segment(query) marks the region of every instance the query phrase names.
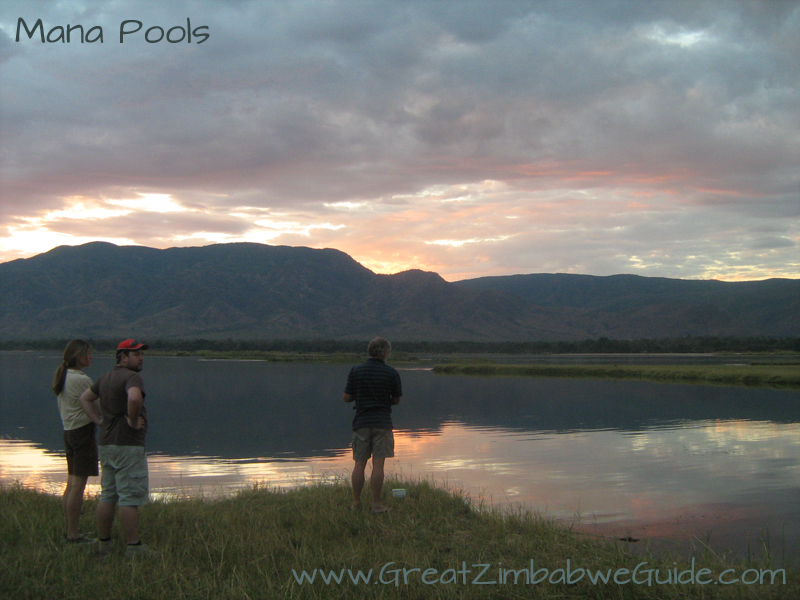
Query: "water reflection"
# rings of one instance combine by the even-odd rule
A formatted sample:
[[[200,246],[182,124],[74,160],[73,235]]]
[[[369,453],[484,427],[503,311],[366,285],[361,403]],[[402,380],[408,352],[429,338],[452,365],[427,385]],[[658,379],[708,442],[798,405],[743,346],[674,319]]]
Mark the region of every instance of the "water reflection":
[[[769,526],[775,536],[780,531],[789,549],[795,548],[800,526],[797,510],[800,481],[800,426],[743,422],[709,422],[679,429],[664,429],[632,434],[611,431],[538,434],[480,428],[454,422],[445,424],[439,432],[396,432],[397,459],[390,461],[388,472],[405,477],[432,478],[495,506],[522,504],[564,521],[576,523],[581,530],[614,537],[707,537],[735,548],[756,538]],[[227,459],[218,457],[150,455],[151,487],[156,496],[178,497],[222,495],[258,483],[281,489],[348,475],[352,464],[348,450],[340,449],[329,456],[310,459]],[[64,458],[59,454],[26,441],[0,440],[0,481],[17,481],[59,494],[65,482]],[[90,478],[89,492],[99,492],[99,478]]]
[[[522,505],[576,524],[584,531],[616,537],[676,538],[694,535],[742,551],[767,528],[793,553],[800,547],[800,394],[796,392],[606,381],[509,378],[437,377],[427,371],[402,371],[406,397],[395,413],[397,458],[387,463],[389,474],[435,479],[494,506]],[[151,357],[146,374],[152,427],[148,441],[152,491],[164,496],[222,495],[258,482],[282,489],[334,477],[348,477],[352,463],[347,447],[351,412],[340,400],[348,365],[278,365],[263,363],[208,362]],[[56,404],[47,388],[54,358],[50,356],[0,355],[0,444],[0,482],[19,481],[60,494],[66,479]],[[99,480],[90,477],[89,492],[98,492]],[[111,365],[98,365],[90,375],[96,377]]]

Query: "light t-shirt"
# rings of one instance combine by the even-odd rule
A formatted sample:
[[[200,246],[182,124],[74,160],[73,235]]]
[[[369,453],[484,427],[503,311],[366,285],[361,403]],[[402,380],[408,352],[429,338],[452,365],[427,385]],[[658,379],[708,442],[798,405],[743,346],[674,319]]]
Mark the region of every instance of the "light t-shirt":
[[[64,430],[72,430],[83,426],[91,422],[90,418],[84,411],[79,401],[79,399],[83,392],[91,386],[92,382],[91,378],[80,370],[68,369],[63,390],[57,397],[57,401],[63,425]]]

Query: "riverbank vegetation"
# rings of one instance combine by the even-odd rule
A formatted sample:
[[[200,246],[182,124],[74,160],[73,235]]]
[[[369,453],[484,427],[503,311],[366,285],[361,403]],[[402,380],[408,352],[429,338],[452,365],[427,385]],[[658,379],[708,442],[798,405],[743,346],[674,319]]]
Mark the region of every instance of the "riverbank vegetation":
[[[639,379],[660,382],[669,382],[689,384],[702,384],[764,386],[780,388],[800,388],[800,364],[764,364],[755,363],[747,365],[612,365],[608,364],[590,365],[509,365],[487,364],[445,364],[433,366],[434,372],[440,374],[513,376],[624,379]]]
[[[0,597],[19,600],[99,598],[155,600],[297,598],[568,598],[641,599],[788,598],[800,595],[800,572],[795,565],[773,565],[769,556],[754,560],[731,561],[699,545],[691,556],[656,556],[647,552],[631,553],[625,541],[598,541],[523,510],[504,512],[473,505],[463,496],[422,481],[388,481],[387,489],[405,487],[408,497],[396,500],[387,493],[390,513],[378,515],[349,510],[351,488],[342,481],[332,481],[284,492],[256,487],[223,499],[189,499],[153,502],[141,509],[141,532],[154,556],[126,559],[120,531],[114,530],[115,552],[102,558],[86,547],[70,545],[63,538],[60,498],[14,485],[0,490]],[[95,499],[86,501],[81,522],[84,531],[94,532]]]
[[[649,354],[690,353],[800,353],[800,338],[777,338],[689,337],[654,339],[617,340],[602,337],[597,339],[562,341],[416,341],[392,339],[394,350],[412,354]],[[169,339],[145,339],[151,349],[164,352],[215,353],[351,354],[363,355],[369,340],[315,339],[311,340],[241,339]],[[0,350],[47,350],[62,351],[69,339],[40,340],[0,340]],[[113,351],[118,343],[118,339],[88,339],[98,351]]]

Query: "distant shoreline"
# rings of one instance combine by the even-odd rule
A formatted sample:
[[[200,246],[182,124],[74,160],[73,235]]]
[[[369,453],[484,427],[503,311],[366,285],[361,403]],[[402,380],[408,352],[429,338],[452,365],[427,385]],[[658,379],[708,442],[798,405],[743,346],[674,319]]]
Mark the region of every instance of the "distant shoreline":
[[[656,355],[784,354],[800,356],[800,338],[684,336],[672,338],[627,340],[606,338],[564,341],[497,341],[457,340],[445,341],[392,338],[393,356],[408,355],[423,356],[460,355],[477,356],[540,356],[619,355],[648,357]],[[365,353],[369,339],[337,339],[325,338],[303,339],[221,339],[153,337],[143,333],[131,332],[113,338],[76,335],[92,343],[97,352],[113,352],[121,339],[132,336],[150,345],[150,352],[222,355],[248,353],[272,355],[351,355],[360,356]],[[51,350],[62,352],[70,338],[50,338],[46,339],[0,339],[0,351]]]
[[[424,367],[439,375],[554,377],[559,378],[586,378],[644,380],[657,382],[672,383],[800,389],[800,355],[793,353],[776,354],[771,352],[739,354],[729,353],[637,355],[584,354],[515,355],[501,354],[415,354],[404,352],[391,352],[388,362],[398,367],[407,366]],[[148,355],[161,357],[192,358],[199,360],[248,361],[283,363],[308,363],[353,364],[366,360],[366,353],[326,352],[216,351],[169,351],[149,350]],[[728,358],[749,361],[732,364],[694,362],[695,360]],[[689,364],[658,364],[660,358],[672,360],[685,359]],[[113,353],[99,351],[96,356]]]
[[[398,365],[408,364],[430,368],[441,374],[454,373],[476,375],[514,375],[560,377],[600,377],[687,381],[707,380],[729,384],[741,379],[740,385],[761,385],[760,381],[766,381],[766,385],[795,385],[800,369],[800,353],[789,351],[737,352],[592,353],[416,352],[393,350],[387,362]],[[148,356],[158,357],[193,358],[200,360],[215,360],[318,363],[342,363],[353,364],[367,359],[366,352],[346,351],[317,351],[229,350],[197,349],[193,350],[161,349],[157,345],[146,352]],[[62,352],[60,348],[39,348],[35,349],[0,349],[0,353]],[[103,348],[95,350],[95,356],[114,356],[114,349]],[[737,364],[722,363],[734,360]],[[769,370],[765,367],[779,368]]]
[[[434,373],[446,375],[512,376],[572,378],[634,379],[660,382],[783,388],[800,389],[800,362],[775,364],[771,363],[740,365],[598,365],[573,364],[523,365],[473,364],[441,364],[433,367]]]

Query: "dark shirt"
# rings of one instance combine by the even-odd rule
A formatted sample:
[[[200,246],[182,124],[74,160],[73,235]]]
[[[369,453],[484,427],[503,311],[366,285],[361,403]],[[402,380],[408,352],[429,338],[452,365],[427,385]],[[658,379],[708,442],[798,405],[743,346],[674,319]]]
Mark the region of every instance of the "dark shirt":
[[[91,386],[91,390],[98,395],[103,419],[98,445],[145,446],[145,441],[147,429],[147,410],[143,405],[140,415],[145,419],[145,426],[141,429],[137,430],[130,427],[126,418],[128,411],[128,390],[132,387],[137,387],[141,390],[143,399],[145,395],[143,379],[139,373],[118,365],[110,372],[102,376]]]
[[[355,415],[352,426],[354,431],[365,427],[389,429],[393,428],[391,416],[391,397],[400,398],[402,394],[402,388],[399,374],[396,369],[385,364],[383,360],[371,358],[364,363],[352,367],[349,373],[344,393],[353,396]]]

